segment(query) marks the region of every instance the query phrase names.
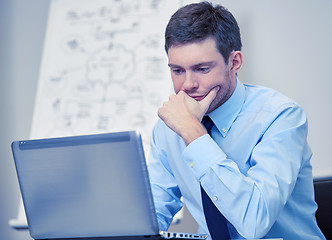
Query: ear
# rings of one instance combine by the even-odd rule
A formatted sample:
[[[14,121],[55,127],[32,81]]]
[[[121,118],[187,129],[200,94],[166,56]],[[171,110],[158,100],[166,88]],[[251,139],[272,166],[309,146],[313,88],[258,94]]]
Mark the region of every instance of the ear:
[[[242,65],[243,59],[242,52],[240,51],[233,51],[230,56],[229,59],[229,63],[230,71],[235,74],[236,73],[238,72]]]

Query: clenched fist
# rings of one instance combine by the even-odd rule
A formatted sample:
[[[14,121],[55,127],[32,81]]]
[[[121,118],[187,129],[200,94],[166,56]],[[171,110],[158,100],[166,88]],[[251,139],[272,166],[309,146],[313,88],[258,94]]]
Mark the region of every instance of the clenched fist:
[[[187,145],[197,138],[207,133],[204,127],[201,123],[202,118],[208,109],[211,103],[214,99],[219,88],[220,87],[214,87],[201,101],[197,101],[189,96],[183,91],[179,91],[176,95],[171,95],[169,98],[158,111],[158,116],[164,121],[166,125],[184,139]]]

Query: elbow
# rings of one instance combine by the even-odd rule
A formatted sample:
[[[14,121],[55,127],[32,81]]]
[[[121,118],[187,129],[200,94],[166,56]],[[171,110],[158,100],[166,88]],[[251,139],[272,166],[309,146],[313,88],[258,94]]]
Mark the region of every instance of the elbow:
[[[281,206],[276,199],[280,199],[278,195],[270,197],[265,197],[261,192],[260,188],[258,186],[254,187],[251,195],[250,196],[249,203],[243,207],[239,207],[236,212],[241,214],[234,215],[233,212],[229,214],[227,219],[235,228],[240,235],[246,239],[257,239],[264,238],[268,234],[275,222],[281,208]]]
[[[255,222],[252,218],[250,220],[248,217],[247,221],[245,220],[240,228],[242,229],[237,229],[240,234],[246,239],[260,239],[266,236],[270,230],[273,224],[273,220],[266,214],[265,217],[258,217]]]
[[[253,230],[255,231],[248,231],[243,234],[240,234],[246,239],[260,239],[266,236],[266,235],[268,231],[259,231]]]
[[[256,208],[255,212],[252,207],[251,211],[248,210],[242,217],[242,224],[238,225],[236,228],[239,233],[246,239],[259,239],[264,237],[267,235],[275,221],[273,215],[268,209],[265,204],[259,206],[261,207]]]
[[[246,224],[241,228],[243,229],[238,229],[238,231],[241,235],[243,237],[246,239],[260,239],[266,236],[269,231],[270,227],[268,227],[266,223],[264,224],[258,224],[255,226],[249,226],[252,224]]]

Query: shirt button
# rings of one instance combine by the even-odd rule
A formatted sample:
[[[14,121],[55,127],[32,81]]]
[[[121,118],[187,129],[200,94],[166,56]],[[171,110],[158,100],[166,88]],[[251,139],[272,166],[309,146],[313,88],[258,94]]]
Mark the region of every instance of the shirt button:
[[[218,201],[218,197],[216,196],[214,196],[213,199],[214,201]]]
[[[222,132],[225,133],[226,131],[226,129],[224,128],[222,128]]]
[[[190,167],[193,168],[194,167],[194,163],[192,162],[190,162]]]

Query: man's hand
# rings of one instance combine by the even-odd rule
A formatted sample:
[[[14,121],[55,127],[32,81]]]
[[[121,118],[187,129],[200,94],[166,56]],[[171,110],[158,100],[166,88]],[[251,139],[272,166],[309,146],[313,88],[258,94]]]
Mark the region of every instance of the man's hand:
[[[200,101],[197,101],[186,94],[185,92],[181,91],[176,95],[172,95],[169,97],[169,101],[165,102],[162,107],[159,108],[158,112],[158,116],[164,121],[166,125],[183,138],[187,145],[197,138],[207,133],[204,127],[201,123],[202,118],[208,109],[211,103],[216,96],[219,87],[215,87],[209,92],[205,98]]]

